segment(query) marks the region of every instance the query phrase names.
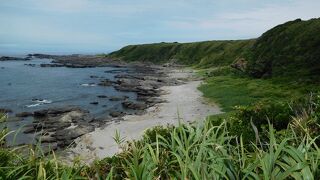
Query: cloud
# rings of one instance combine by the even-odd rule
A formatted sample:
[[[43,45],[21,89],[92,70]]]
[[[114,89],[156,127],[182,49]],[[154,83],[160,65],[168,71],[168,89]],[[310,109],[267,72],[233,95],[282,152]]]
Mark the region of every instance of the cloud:
[[[111,49],[115,49],[127,44],[168,41],[178,41],[182,42],[215,39],[228,39],[251,38],[257,37],[262,33],[276,25],[299,17],[306,19],[319,16],[320,1],[316,0],[205,0],[125,0],[4,0],[0,2],[0,39],[1,47],[15,49],[9,44],[14,44],[22,48],[26,46],[30,49],[30,43],[37,47],[63,49],[81,46],[81,50],[107,47]]]
[[[173,28],[182,29],[196,30],[201,31],[208,31],[225,30],[231,32],[237,32],[237,34],[241,34],[254,37],[258,36],[262,33],[276,25],[283,23],[287,21],[297,19],[297,18],[308,19],[318,17],[320,16],[320,12],[319,9],[320,5],[320,1],[310,0],[304,1],[293,1],[292,3],[285,6],[280,6],[277,4],[269,4],[262,7],[243,11],[231,12],[224,12],[218,13],[213,16],[204,18],[193,18],[176,20],[166,21],[167,25]]]

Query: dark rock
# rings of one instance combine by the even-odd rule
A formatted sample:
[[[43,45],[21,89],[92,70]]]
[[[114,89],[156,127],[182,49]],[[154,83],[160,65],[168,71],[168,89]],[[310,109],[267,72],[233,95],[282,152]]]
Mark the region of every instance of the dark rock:
[[[33,113],[35,117],[42,117],[47,116],[48,112],[48,110],[40,110],[36,111]]]
[[[52,55],[45,54],[41,54],[35,53],[37,54],[28,54],[29,57],[33,57],[41,59],[53,59],[58,57],[60,56]]]
[[[96,97],[101,98],[108,98],[108,96],[104,95],[99,95]]]
[[[29,58],[25,58],[15,57],[6,56],[2,56],[1,58],[0,56],[0,61],[24,61],[31,60]]]
[[[91,65],[87,65],[77,64],[63,64],[63,66],[70,68],[92,68],[96,66]]]
[[[99,81],[101,82],[97,84],[100,86],[110,86],[114,84],[115,83],[117,83],[108,79],[103,79],[105,80]]]
[[[17,112],[16,117],[26,117],[33,116],[33,113],[29,112],[20,112],[22,113],[18,113]]]
[[[51,136],[54,136],[57,140],[61,141],[62,140],[74,139],[90,132],[94,131],[94,126],[89,125],[87,126],[79,126],[75,128],[71,129],[67,129],[59,130],[54,134]]]
[[[108,114],[112,117],[120,117],[125,115],[125,113],[123,112],[113,111]]]
[[[37,65],[35,64],[23,64],[26,66],[35,67]]]
[[[127,102],[122,102],[122,104],[125,108],[129,109],[138,110],[143,110],[147,108],[147,105],[144,103],[136,103],[129,101],[125,101]]]
[[[40,64],[40,67],[62,67],[65,65],[59,64]]]
[[[9,113],[13,112],[11,109],[1,108],[0,109],[0,113]]]
[[[28,127],[24,129],[26,130],[23,131],[23,133],[28,134],[33,133],[37,131],[38,130],[33,127]]]
[[[118,96],[113,96],[108,99],[111,101],[121,101],[125,100],[129,98],[128,96],[122,96],[116,97]]]
[[[98,102],[90,102],[90,104],[94,105],[98,105],[100,103]]]

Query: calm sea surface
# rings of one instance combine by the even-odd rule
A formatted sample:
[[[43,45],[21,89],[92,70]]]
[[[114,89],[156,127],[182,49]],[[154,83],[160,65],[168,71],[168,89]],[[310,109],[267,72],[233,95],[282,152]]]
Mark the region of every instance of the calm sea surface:
[[[14,112],[9,115],[13,117],[15,113],[24,112],[32,112],[36,110],[49,108],[52,107],[61,107],[70,105],[79,107],[88,110],[96,117],[103,117],[111,111],[118,110],[122,110],[121,102],[117,101],[109,101],[108,98],[98,98],[97,95],[116,96],[127,96],[133,101],[136,97],[135,93],[125,92],[118,92],[112,87],[103,87],[95,85],[101,81],[98,79],[114,79],[115,74],[105,73],[105,71],[116,69],[111,67],[83,68],[48,67],[40,67],[39,65],[43,63],[50,63],[51,60],[35,59],[30,61],[10,61],[0,62],[0,108],[5,108],[10,109]],[[10,129],[16,129],[20,128],[24,125],[29,123],[33,120],[27,117],[26,119],[17,121],[8,125]],[[24,64],[36,64],[35,68]],[[99,105],[93,105],[89,102],[99,102]],[[96,76],[99,78],[92,78],[89,76]]]

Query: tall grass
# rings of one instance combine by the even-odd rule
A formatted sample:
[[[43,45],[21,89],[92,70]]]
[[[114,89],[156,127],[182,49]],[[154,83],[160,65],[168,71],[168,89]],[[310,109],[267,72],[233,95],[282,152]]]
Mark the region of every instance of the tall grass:
[[[320,150],[315,142],[318,137],[312,138],[307,134],[298,137],[294,128],[288,129],[287,135],[281,139],[277,139],[275,135],[275,130],[271,124],[269,124],[268,142],[262,146],[259,144],[252,143],[253,150],[246,149],[242,137],[231,136],[228,132],[228,124],[224,122],[218,126],[211,123],[208,119],[204,124],[191,125],[189,124],[181,124],[176,127],[165,128],[158,127],[148,132],[142,140],[130,143],[124,146],[122,144],[123,152],[115,156],[119,158],[112,162],[112,168],[118,169],[118,175],[111,171],[100,172],[101,176],[109,175],[109,178],[121,179],[125,178],[132,179],[320,179]],[[110,158],[107,158],[99,163],[100,168],[110,165]],[[158,131],[162,133],[155,133],[152,131]]]
[[[9,132],[5,125],[4,127],[0,132],[0,180],[34,179],[87,179],[88,177],[83,169],[84,169],[84,166],[77,162],[74,162],[72,166],[67,166],[62,164],[61,161],[56,156],[55,152],[49,150],[49,153],[45,153],[40,144],[34,145],[26,145],[18,147],[10,148],[6,146],[6,137],[13,131]],[[5,123],[6,116],[0,114],[0,119]]]
[[[277,132],[269,122],[268,129],[267,140],[262,143],[251,142],[251,148],[248,149],[242,136],[233,136],[228,132],[229,125],[225,121],[218,125],[214,122],[208,119],[202,123],[192,124],[180,124],[176,126],[163,127],[159,126],[152,129],[147,130],[141,140],[125,143],[117,132],[115,139],[123,152],[96,162],[90,166],[86,166],[76,163],[72,166],[62,165],[53,152],[46,156],[41,153],[41,148],[23,147],[27,149],[22,155],[17,148],[13,149],[0,148],[0,179],[320,179],[320,150],[316,142],[319,137],[312,137],[307,128],[302,134],[299,128],[296,128],[299,121],[293,121],[281,138],[278,138]]]

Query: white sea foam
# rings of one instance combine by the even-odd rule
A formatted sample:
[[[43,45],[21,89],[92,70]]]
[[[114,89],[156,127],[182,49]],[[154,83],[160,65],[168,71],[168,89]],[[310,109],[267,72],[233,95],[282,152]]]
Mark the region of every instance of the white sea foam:
[[[26,107],[30,108],[39,106],[45,104],[49,104],[53,102],[51,100],[41,99],[34,99],[31,101],[36,103],[34,104],[26,105]]]
[[[25,106],[29,108],[34,107],[42,105],[39,103],[37,103],[35,104],[27,105]]]
[[[33,101],[41,104],[49,104],[53,102],[50,100],[42,99],[44,100],[37,100]]]
[[[96,86],[96,84],[90,83],[91,84],[85,83],[83,84],[81,84],[81,86],[90,87]]]

